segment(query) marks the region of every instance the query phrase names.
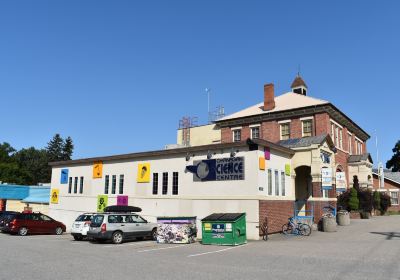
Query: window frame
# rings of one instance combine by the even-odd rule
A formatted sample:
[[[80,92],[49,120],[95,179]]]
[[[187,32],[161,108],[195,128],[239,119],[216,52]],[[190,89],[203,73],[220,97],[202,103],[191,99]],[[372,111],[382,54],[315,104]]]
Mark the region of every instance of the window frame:
[[[109,175],[105,175],[105,183],[104,188],[105,186],[104,190],[104,194],[108,194],[109,192],[109,186],[110,180],[109,176],[110,177]]]
[[[399,191],[389,191],[391,203],[392,206],[396,206],[399,205]],[[397,201],[397,203],[392,202],[394,201],[395,198]],[[396,194],[396,197],[393,197],[392,194]]]
[[[281,194],[282,196],[286,196],[286,187],[285,185],[286,181],[285,177],[286,175],[284,171],[281,171]]]
[[[179,191],[179,173],[177,172],[173,172],[173,176],[172,180],[173,178],[172,185],[172,195],[178,195]]]
[[[74,177],[74,194],[77,194],[78,192],[78,177],[76,177],[78,176]]]
[[[279,172],[278,170],[274,170],[274,177],[275,185],[274,183],[275,187],[275,196],[279,196],[280,194],[280,188],[279,184],[280,184],[279,176]]]
[[[241,140],[241,129],[232,129],[233,142],[240,142]],[[236,134],[237,132],[239,136],[237,140],[236,136]]]
[[[73,177],[69,177],[68,193],[71,194],[72,192]]]
[[[305,119],[301,121],[302,123],[302,137],[312,137],[313,135],[313,119]],[[305,130],[305,124],[308,123],[310,124],[309,129],[309,130],[307,133]],[[307,134],[307,135],[304,134],[308,133]]]
[[[162,188],[162,195],[167,195],[168,193],[168,172],[163,172]]]
[[[83,194],[84,182],[84,177],[82,176],[80,176],[80,180],[79,193],[82,194]]]
[[[158,195],[159,179],[158,173],[153,173],[153,185],[152,194],[154,195]]]
[[[124,192],[124,174],[120,174],[119,177],[119,188],[118,190],[119,194],[123,194]]]
[[[291,128],[290,126],[290,122],[283,122],[285,123],[280,123],[280,140],[286,140],[290,139],[290,132]],[[283,127],[286,126],[287,126],[287,134],[283,134],[284,130]]]
[[[255,127],[250,127],[250,135],[251,139],[258,139],[262,138],[260,136],[260,126],[253,126]],[[257,131],[257,135],[258,133],[257,137],[254,136],[254,132]]]
[[[268,169],[267,179],[268,185],[268,195],[272,196],[273,192],[272,187],[273,187],[272,182],[272,169]]]
[[[111,188],[111,194],[116,194],[116,175],[112,175]]]

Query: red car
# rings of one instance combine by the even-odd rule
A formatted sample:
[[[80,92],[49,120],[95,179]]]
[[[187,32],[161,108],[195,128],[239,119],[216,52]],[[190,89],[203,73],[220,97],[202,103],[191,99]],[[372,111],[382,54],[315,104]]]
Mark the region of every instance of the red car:
[[[2,228],[3,232],[16,233],[22,236],[29,234],[55,234],[60,235],[67,230],[64,224],[53,219],[48,216],[41,213],[16,213],[9,220],[3,229]]]

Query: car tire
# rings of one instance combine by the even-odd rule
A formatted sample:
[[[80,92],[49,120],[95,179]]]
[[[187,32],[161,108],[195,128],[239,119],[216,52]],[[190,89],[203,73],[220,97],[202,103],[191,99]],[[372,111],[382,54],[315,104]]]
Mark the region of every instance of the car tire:
[[[151,233],[151,236],[152,240],[156,241],[157,239],[157,234],[158,236],[157,232],[157,228],[154,228]]]
[[[121,244],[123,241],[123,236],[122,232],[118,231],[117,231],[113,233],[112,238],[112,242],[115,244]]]
[[[19,227],[18,234],[18,235],[22,236],[26,236],[28,232],[28,229],[25,227],[21,227],[20,229]]]
[[[78,241],[82,241],[83,240],[83,236],[75,236],[77,235],[73,236],[74,240]]]
[[[63,229],[61,227],[57,227],[55,230],[55,234],[58,235],[62,235],[63,233]]]

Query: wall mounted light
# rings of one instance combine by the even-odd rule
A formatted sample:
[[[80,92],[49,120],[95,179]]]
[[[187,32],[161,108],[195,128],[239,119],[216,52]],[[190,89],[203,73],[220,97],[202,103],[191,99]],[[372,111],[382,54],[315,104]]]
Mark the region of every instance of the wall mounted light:
[[[211,159],[212,158],[212,154],[209,150],[207,153],[207,159]]]

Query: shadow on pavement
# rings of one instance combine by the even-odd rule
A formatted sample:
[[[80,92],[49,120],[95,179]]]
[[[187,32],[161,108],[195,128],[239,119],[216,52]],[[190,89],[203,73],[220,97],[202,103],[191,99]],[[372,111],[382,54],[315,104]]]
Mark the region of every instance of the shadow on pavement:
[[[387,236],[386,240],[392,240],[394,238],[400,238],[400,232],[370,232],[371,234],[375,234]]]

